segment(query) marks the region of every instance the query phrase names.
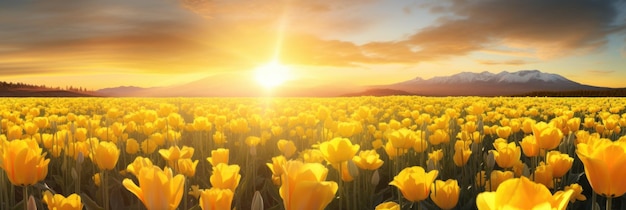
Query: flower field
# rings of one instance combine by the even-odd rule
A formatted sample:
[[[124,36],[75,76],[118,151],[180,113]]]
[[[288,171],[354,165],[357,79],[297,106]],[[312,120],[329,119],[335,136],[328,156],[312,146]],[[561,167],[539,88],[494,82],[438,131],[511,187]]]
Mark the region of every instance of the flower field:
[[[617,209],[626,207],[623,197],[626,192],[626,132],[620,129],[626,126],[626,100],[622,98],[540,98],[426,97],[398,96],[392,97],[319,98],[3,98],[0,102],[0,167],[0,209],[219,209],[455,209]]]

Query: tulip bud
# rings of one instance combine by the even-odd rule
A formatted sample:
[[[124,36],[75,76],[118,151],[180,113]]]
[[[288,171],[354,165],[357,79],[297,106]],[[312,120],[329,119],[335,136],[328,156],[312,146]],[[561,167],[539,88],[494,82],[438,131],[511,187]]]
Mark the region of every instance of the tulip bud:
[[[256,156],[257,154],[257,152],[256,147],[250,147],[249,150],[250,155],[252,156]]]
[[[373,174],[372,175],[370,182],[373,186],[377,186],[380,180],[380,175],[378,171],[379,170],[375,170]]]
[[[82,164],[84,161],[84,155],[82,151],[78,151],[77,159],[77,163],[80,164]]]
[[[357,177],[359,174],[359,169],[356,165],[352,159],[351,159],[347,161],[347,165],[348,171],[351,177]]]
[[[255,191],[252,201],[251,210],[263,210],[264,208],[263,204],[263,200],[262,196],[259,191]]]
[[[30,210],[37,210],[37,206],[34,198],[32,195],[30,195],[28,200],[27,209]]]
[[[435,170],[437,169],[435,165],[435,162],[431,159],[429,159],[427,163],[427,170],[430,171]]]
[[[76,180],[78,177],[78,176],[77,172],[75,168],[72,168],[71,171],[71,175],[72,179]]]
[[[486,170],[488,171],[492,170],[495,164],[495,159],[494,155],[492,151],[491,150],[486,158],[486,168],[487,166]]]

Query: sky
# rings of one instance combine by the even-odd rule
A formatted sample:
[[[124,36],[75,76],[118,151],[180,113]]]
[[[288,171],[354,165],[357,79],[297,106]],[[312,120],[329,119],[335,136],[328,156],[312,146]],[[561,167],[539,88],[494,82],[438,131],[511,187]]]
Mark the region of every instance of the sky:
[[[255,69],[276,61],[289,69],[288,80],[311,86],[329,84],[378,85],[395,83],[420,77],[425,79],[465,72],[536,70],[559,74],[580,83],[608,87],[626,87],[626,1],[568,0],[536,0],[514,1],[488,0],[315,0],[101,0],[95,1],[73,0],[42,1],[32,0],[1,0],[0,5],[0,80],[63,87],[68,85],[79,86],[94,90],[107,87],[126,86],[154,87],[185,84],[204,78],[228,75],[224,82],[236,83],[240,77],[255,77]]]

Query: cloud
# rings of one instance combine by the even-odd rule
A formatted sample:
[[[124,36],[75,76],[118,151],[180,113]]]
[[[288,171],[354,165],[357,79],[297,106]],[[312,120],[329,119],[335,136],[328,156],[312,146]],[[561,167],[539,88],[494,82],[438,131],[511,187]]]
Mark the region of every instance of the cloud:
[[[528,62],[523,60],[517,59],[515,59],[513,60],[498,61],[492,60],[477,60],[478,63],[485,65],[522,65],[530,63]]]
[[[585,72],[598,75],[604,75],[611,74],[615,72],[614,70],[588,70]]]
[[[428,54],[437,58],[441,57],[465,55],[478,50],[491,50],[502,45],[523,51],[533,50],[534,57],[547,59],[555,57],[586,53],[600,49],[607,44],[607,35],[624,29],[624,26],[612,24],[619,15],[613,1],[573,0],[546,1],[539,0],[513,1],[477,0],[479,1],[457,1],[446,9],[442,9],[438,6],[432,6],[433,11],[450,11],[452,15],[447,15],[439,20],[439,24],[428,27],[414,34],[403,43],[410,45],[415,45],[423,48],[416,54]]]

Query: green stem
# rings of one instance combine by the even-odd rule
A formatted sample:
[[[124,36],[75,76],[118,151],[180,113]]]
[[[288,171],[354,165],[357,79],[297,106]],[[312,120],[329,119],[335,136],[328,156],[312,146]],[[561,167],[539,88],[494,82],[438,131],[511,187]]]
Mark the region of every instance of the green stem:
[[[342,209],[342,200],[343,188],[342,171],[342,165],[343,164],[339,163],[339,171],[338,169],[339,175],[338,185],[339,191],[338,189],[339,197],[338,195],[339,203],[339,208],[337,209]]]
[[[612,197],[607,197],[606,200],[606,208],[604,209],[608,210],[611,210],[612,208]]]
[[[101,185],[103,196],[103,202],[104,210],[109,210],[109,204],[108,185],[108,175],[107,170],[102,170],[102,176]]]
[[[23,202],[24,208],[25,210],[28,209],[28,186],[24,186],[23,189]]]
[[[592,208],[590,209],[595,210],[599,210],[595,208],[596,206],[596,204],[597,196],[595,192],[592,192],[592,198],[591,202]]]

